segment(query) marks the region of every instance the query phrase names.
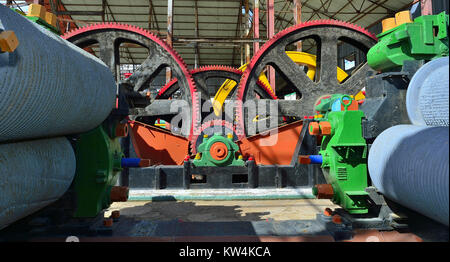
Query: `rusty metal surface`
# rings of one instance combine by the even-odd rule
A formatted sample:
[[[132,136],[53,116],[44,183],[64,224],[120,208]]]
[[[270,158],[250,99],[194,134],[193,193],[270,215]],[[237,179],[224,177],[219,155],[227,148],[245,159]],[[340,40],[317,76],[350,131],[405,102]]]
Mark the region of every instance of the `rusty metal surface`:
[[[116,86],[111,72],[100,60],[39,26],[4,6],[0,6],[0,29],[7,30],[13,30],[21,43],[13,53],[0,53],[0,108],[0,142],[7,141],[72,134],[88,131],[101,123],[108,115],[114,106]]]
[[[264,143],[269,143],[268,137],[259,134],[246,138],[241,139],[237,143],[243,156],[245,157],[252,156],[257,164],[262,165],[290,165],[296,149],[298,140],[300,139],[300,135],[303,125],[303,121],[298,121],[278,128],[278,132],[276,135],[276,139],[275,143],[268,146],[264,146]]]
[[[179,165],[183,164],[184,159],[189,153],[189,140],[181,136],[173,134],[169,131],[158,128],[135,121],[135,122],[130,123],[131,131],[131,138],[136,155],[140,158],[145,159],[150,159],[154,163],[160,165]]]
[[[0,144],[0,229],[15,221],[28,215],[46,206],[55,201],[63,195],[69,187],[75,174],[75,156],[72,147],[67,139],[63,137],[61,138],[45,139],[16,143]]]

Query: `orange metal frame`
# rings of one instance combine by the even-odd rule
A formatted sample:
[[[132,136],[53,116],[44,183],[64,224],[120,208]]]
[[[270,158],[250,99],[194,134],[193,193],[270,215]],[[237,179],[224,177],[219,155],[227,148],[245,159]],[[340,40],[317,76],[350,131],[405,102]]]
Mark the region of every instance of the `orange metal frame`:
[[[290,165],[297,145],[300,137],[300,133],[303,127],[303,121],[298,121],[287,125],[279,127],[276,139],[272,145],[268,146],[262,146],[269,141],[269,136],[264,136],[259,134],[239,140],[237,143],[244,158],[253,157],[256,163],[262,165]]]
[[[137,156],[142,159],[151,159],[154,165],[182,165],[185,158],[189,153],[189,142],[187,138],[173,134],[169,131],[135,121],[130,123],[130,133],[132,142]]]

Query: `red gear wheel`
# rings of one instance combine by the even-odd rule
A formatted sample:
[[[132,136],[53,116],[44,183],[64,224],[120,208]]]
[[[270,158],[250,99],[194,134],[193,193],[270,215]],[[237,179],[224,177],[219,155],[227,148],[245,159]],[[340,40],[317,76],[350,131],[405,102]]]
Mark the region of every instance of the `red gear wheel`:
[[[179,54],[163,40],[158,37],[152,33],[142,28],[132,25],[125,24],[112,22],[106,22],[104,23],[92,24],[87,26],[72,30],[68,32],[61,36],[64,39],[70,41],[71,38],[81,36],[86,33],[91,33],[98,30],[102,31],[106,29],[109,30],[113,29],[118,30],[135,33],[149,39],[161,47],[172,57],[178,66],[179,66],[187,81],[189,91],[191,96],[192,110],[191,128],[190,131],[189,138],[191,138],[196,127],[199,123],[201,122],[197,119],[200,111],[200,105],[198,102],[198,97],[196,94],[197,88],[196,90],[195,84],[186,64]]]
[[[377,40],[376,36],[365,29],[357,25],[342,21],[334,20],[316,20],[314,21],[308,21],[285,29],[281,31],[274,36],[265,43],[252,58],[249,64],[243,74],[238,87],[237,94],[237,99],[243,102],[246,89],[247,83],[254,72],[253,71],[256,65],[260,60],[268,51],[272,45],[276,45],[277,41],[290,34],[298,30],[306,29],[311,27],[322,26],[334,26],[352,30],[363,34],[372,39],[376,42]],[[237,125],[236,129],[240,137],[245,137],[245,127],[243,114],[244,114],[242,106],[238,106],[236,111]],[[264,89],[269,96],[271,93]]]

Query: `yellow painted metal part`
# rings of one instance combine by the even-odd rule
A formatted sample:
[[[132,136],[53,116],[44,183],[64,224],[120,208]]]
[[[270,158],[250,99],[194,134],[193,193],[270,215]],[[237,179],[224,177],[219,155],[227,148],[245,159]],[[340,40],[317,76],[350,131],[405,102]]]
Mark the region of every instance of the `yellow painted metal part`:
[[[28,10],[27,16],[36,17],[38,17],[44,20],[45,20],[45,17],[46,11],[44,6],[37,4],[30,4]]]
[[[359,91],[354,97],[355,100],[357,101],[364,100],[365,98],[365,96],[362,91]]]
[[[410,11],[408,10],[404,11],[402,11],[395,14],[396,26],[398,26],[405,23],[412,23]]]
[[[396,21],[394,17],[390,17],[392,18],[387,18],[383,20],[382,21],[382,32],[384,32],[389,30],[397,26],[396,23]]]
[[[286,51],[286,54],[297,64],[306,66],[308,68],[307,72],[307,76],[313,81],[315,76],[316,70],[316,56],[308,53],[295,51]],[[230,93],[234,88],[237,84],[234,80],[227,79],[221,86],[217,92],[212,102],[215,115],[219,116],[222,111],[223,104]],[[349,75],[339,67],[337,67],[337,78],[338,82],[342,82]],[[259,80],[268,87],[270,91],[274,93],[264,72],[263,71],[259,77]],[[244,64],[238,69],[243,72],[246,68],[248,64]]]
[[[52,14],[54,13],[46,12],[45,15],[45,21],[52,26],[55,27],[57,26],[57,19],[56,15]]]
[[[19,44],[17,37],[13,31],[2,31],[0,34],[0,51],[5,52],[12,52],[16,49]]]
[[[28,9],[28,13],[26,15],[30,17],[37,17],[45,21],[50,25],[54,27],[58,26],[57,25],[57,19],[56,15],[50,12],[47,12],[44,6],[39,4],[30,4]]]

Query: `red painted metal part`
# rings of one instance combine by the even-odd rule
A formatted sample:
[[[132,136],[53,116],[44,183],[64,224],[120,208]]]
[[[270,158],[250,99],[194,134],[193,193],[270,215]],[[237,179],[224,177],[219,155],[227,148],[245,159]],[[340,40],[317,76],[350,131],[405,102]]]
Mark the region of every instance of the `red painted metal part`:
[[[255,0],[254,4],[253,17],[253,22],[254,38],[257,39],[259,38],[259,0]],[[258,52],[259,48],[259,42],[254,42],[253,45],[253,52],[254,54]]]
[[[203,66],[192,70],[190,71],[191,75],[195,75],[197,73],[208,71],[224,71],[231,72],[237,74],[242,75],[242,71],[241,71],[238,69],[233,67],[220,65],[206,65],[208,66]]]
[[[240,75],[244,74],[243,73],[243,72],[233,67],[220,65],[207,65],[209,66],[204,66],[191,70],[190,73],[193,76],[198,73],[200,73],[208,71],[221,71],[234,73]],[[159,91],[157,97],[156,95],[156,99],[160,98],[165,97],[165,93],[175,85],[179,81],[175,78],[173,78]],[[278,99],[277,97],[266,84],[265,85],[262,81],[258,80],[257,84],[265,90],[272,98],[273,99]]]
[[[197,128],[197,124],[201,122],[197,119],[200,111],[200,105],[198,102],[198,96],[196,93],[197,90],[193,79],[186,64],[179,54],[166,42],[161,39],[152,33],[142,28],[132,25],[123,24],[119,23],[107,22],[105,23],[93,24],[70,31],[61,36],[62,38],[66,40],[70,38],[84,33],[93,31],[98,30],[111,29],[122,30],[135,33],[143,36],[149,39],[154,42],[160,46],[174,59],[181,69],[184,76],[186,77],[190,94],[192,98],[192,121],[190,133],[188,138],[191,138],[195,129]]]
[[[297,121],[277,128],[277,137],[271,136],[275,143],[268,146],[262,146],[266,143],[269,143],[267,136],[263,136],[259,134],[246,138],[240,139],[237,143],[244,158],[252,157],[258,165],[290,165],[300,136],[300,133],[303,127],[303,121]]]
[[[187,138],[173,134],[170,131],[158,128],[138,122],[130,121],[131,139],[137,156],[142,159],[150,159],[154,165],[182,165],[185,157],[189,154],[189,141]]]
[[[209,71],[222,71],[234,73],[241,75],[242,75],[243,72],[233,67],[228,66],[216,65],[207,65],[209,66],[204,66],[191,70],[190,73],[192,76],[198,73]],[[165,93],[175,85],[179,81],[175,78],[173,78],[161,89],[156,97],[156,99],[163,97],[165,97]]]
[[[267,5],[267,31],[267,35],[268,39],[271,39],[274,35],[274,0],[268,0],[266,1]],[[268,70],[268,77],[270,86],[273,88],[274,94],[276,89],[275,82],[275,71],[273,67],[269,67]]]
[[[177,83],[178,83],[178,79],[176,78],[172,78],[170,81],[165,84],[163,88],[161,88],[156,97],[156,99],[167,98],[165,95],[166,92],[170,89]]]
[[[282,39],[285,36],[297,30],[301,30],[313,27],[325,25],[330,25],[339,27],[343,27],[349,29],[360,32],[377,41],[376,36],[365,29],[357,25],[342,21],[334,20],[316,20],[314,21],[310,21],[293,26],[281,31],[271,38],[259,49],[258,53],[255,54],[244,72],[238,87],[237,94],[237,99],[243,102],[246,87],[250,77],[254,74],[253,70],[257,62],[264,56],[271,46],[277,44],[278,40]],[[240,135],[244,137],[245,131],[243,113],[243,107],[239,106],[236,111],[237,123],[237,130]]]
[[[92,24],[87,26],[72,30],[68,32],[61,36],[64,39],[68,39],[77,35],[96,30],[109,29],[114,29],[127,31],[136,33],[150,39],[154,42],[161,46],[164,50],[172,56],[181,68],[184,74],[188,78],[191,76],[188,69],[186,64],[181,57],[169,44],[158,37],[152,33],[142,28],[132,25],[125,24],[112,22],[106,22],[104,23]],[[192,79],[192,85],[190,84],[191,93],[195,91],[195,86]]]
[[[421,15],[431,15],[433,14],[432,5],[432,0],[420,0],[421,10]]]

